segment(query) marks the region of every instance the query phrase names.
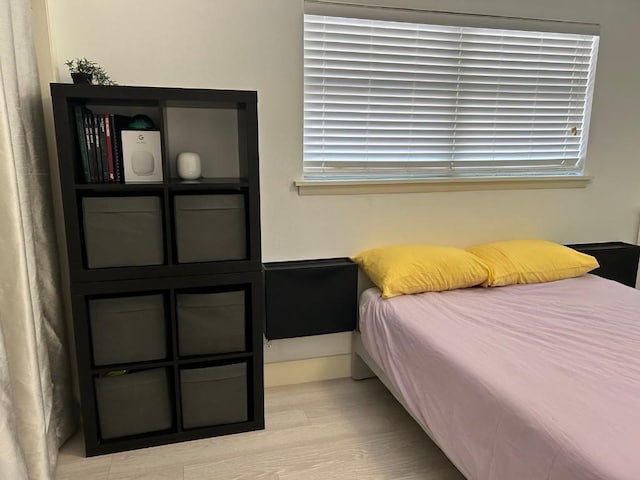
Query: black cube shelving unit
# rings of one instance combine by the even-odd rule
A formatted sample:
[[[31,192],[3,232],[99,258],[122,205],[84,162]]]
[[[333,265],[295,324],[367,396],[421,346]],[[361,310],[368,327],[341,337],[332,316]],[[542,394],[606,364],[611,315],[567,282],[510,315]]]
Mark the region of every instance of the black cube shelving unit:
[[[257,110],[257,93],[250,91],[51,84],[71,288],[74,329],[86,452],[88,456],[264,428],[262,330],[264,314],[264,290],[261,270]],[[163,181],[118,184],[105,176],[98,182],[84,174],[88,156],[82,145],[87,124],[80,113],[94,117],[145,115],[153,121],[161,139]],[[203,177],[195,181],[182,181],[178,178],[175,158],[180,151],[195,151],[201,155]],[[96,129],[93,138],[105,142]]]

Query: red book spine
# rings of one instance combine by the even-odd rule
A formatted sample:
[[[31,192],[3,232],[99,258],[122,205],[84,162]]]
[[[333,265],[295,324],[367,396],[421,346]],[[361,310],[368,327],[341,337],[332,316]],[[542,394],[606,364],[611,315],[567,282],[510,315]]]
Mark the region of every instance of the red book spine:
[[[111,118],[109,114],[105,114],[104,119],[106,142],[107,157],[108,165],[108,174],[110,182],[114,182],[115,178],[113,146]]]

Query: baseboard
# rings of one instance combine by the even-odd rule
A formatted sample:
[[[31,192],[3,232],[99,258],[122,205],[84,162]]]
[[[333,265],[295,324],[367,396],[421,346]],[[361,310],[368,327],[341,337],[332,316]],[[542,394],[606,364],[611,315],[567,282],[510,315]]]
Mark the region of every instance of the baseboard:
[[[350,364],[351,360],[351,354],[340,355],[274,363],[269,363],[264,365],[264,378],[265,388],[278,386],[349,377],[351,368]]]

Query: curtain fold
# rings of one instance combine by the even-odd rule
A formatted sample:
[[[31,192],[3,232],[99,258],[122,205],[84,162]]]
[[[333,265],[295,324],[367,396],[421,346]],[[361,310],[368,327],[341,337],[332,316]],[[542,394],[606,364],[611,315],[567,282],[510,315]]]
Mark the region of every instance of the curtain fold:
[[[61,296],[60,276],[53,218],[53,213],[42,105],[31,27],[30,4],[21,0],[0,0],[0,294],[0,478],[15,480],[47,480],[52,478],[59,444],[70,435],[74,426],[70,372],[66,353],[65,330]]]

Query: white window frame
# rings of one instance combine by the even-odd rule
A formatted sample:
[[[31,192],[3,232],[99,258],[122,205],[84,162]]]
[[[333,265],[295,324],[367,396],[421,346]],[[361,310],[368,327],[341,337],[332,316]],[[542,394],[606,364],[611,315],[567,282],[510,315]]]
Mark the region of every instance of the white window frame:
[[[348,183],[359,186],[355,193],[360,193],[363,185],[382,186],[386,185],[403,186],[405,191],[421,191],[425,189],[420,186],[426,180],[431,184],[427,190],[472,189],[496,188],[542,188],[535,180],[544,180],[562,188],[585,185],[591,178],[584,175],[584,163],[588,134],[588,126],[597,52],[597,37],[593,46],[594,53],[588,76],[583,119],[580,129],[581,138],[579,157],[571,168],[547,169],[531,168],[512,173],[503,170],[490,168],[465,172],[436,168],[419,168],[412,170],[410,164],[388,174],[385,170],[368,173],[367,169],[351,175],[339,171],[337,175],[330,170],[326,173],[317,168],[318,162],[313,163],[316,168],[309,168],[309,150],[305,144],[305,179],[295,183],[312,193],[308,187],[319,185],[330,187],[327,194]],[[548,32],[571,33],[582,35],[598,35],[598,25],[568,22],[561,22],[428,12],[403,9],[377,8],[366,8],[322,2],[305,2],[305,13],[309,15],[325,15],[350,18],[393,21],[416,23],[427,23],[431,25],[450,25],[480,28],[486,26],[511,30],[527,30],[537,32]],[[448,184],[453,181],[459,184],[452,189]],[[376,191],[388,190],[387,186]],[[306,91],[308,100],[312,94]]]

